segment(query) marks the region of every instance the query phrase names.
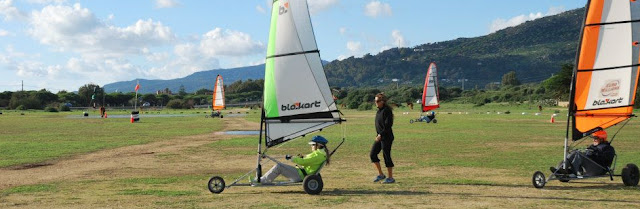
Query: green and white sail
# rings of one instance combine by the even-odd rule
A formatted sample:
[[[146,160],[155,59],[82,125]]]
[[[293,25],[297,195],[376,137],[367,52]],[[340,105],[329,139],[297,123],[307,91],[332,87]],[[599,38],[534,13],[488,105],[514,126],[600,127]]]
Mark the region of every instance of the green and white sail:
[[[324,72],[312,27],[306,0],[273,0],[270,31],[265,70],[264,104],[266,131],[266,146],[270,147],[289,140],[333,125],[342,122]]]

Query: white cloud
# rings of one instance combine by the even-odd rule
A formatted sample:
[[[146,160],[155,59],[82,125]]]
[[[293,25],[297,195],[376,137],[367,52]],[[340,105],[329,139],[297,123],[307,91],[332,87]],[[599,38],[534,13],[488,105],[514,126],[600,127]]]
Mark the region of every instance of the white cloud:
[[[210,31],[203,35],[200,45],[200,51],[210,56],[243,56],[258,53],[263,51],[264,46],[261,42],[257,42],[251,39],[251,38],[248,34],[236,31],[228,30],[223,31],[220,27]]]
[[[257,5],[256,8],[257,11],[262,14],[267,14],[266,10],[261,6],[259,5]]]
[[[126,54],[134,54],[139,53],[140,48],[165,45],[173,42],[176,38],[169,27],[165,26],[159,22],[155,22],[151,19],[145,20],[139,20],[132,25],[125,27],[119,27],[107,24],[95,17],[93,13],[86,8],[82,8],[78,3],[72,6],[48,6],[39,11],[32,12],[32,17],[30,23],[29,34],[41,43],[50,46],[59,51],[71,51],[84,54],[93,54],[117,56],[122,56]]]
[[[500,18],[493,20],[489,28],[489,34],[505,28],[510,27],[516,26],[523,23],[527,21],[534,20],[543,17],[558,14],[565,11],[564,7],[559,7],[550,7],[546,14],[541,13],[543,12],[531,13],[527,15],[524,14],[513,17],[507,20]]]
[[[365,7],[365,15],[375,18],[381,16],[390,16],[392,15],[392,11],[391,6],[387,3],[382,3],[379,1],[370,1]]]
[[[43,4],[41,5],[50,4],[61,4],[67,2],[67,0],[27,0],[27,2],[34,4]]]
[[[156,0],[155,7],[158,8],[173,8],[177,7],[181,5],[181,3],[176,0]]]
[[[0,37],[7,36],[10,34],[8,31],[1,29],[0,30]]]
[[[347,44],[347,48],[350,52],[355,53],[360,51],[362,46],[360,42],[352,41],[348,41]]]
[[[392,40],[393,40],[393,44],[397,46],[395,47],[403,47],[407,46],[407,43],[404,37],[399,30],[393,30],[391,34]]]
[[[13,5],[13,0],[0,0],[0,16],[4,16],[4,20],[7,21],[18,20],[23,21],[28,19],[28,15],[22,11],[21,11],[14,6]]]
[[[345,27],[341,27],[340,29],[339,27],[339,32],[341,35],[345,35],[348,29]]]
[[[309,0],[308,3],[309,10],[311,15],[313,15],[318,14],[318,13],[328,9],[338,4],[339,2],[339,0]]]

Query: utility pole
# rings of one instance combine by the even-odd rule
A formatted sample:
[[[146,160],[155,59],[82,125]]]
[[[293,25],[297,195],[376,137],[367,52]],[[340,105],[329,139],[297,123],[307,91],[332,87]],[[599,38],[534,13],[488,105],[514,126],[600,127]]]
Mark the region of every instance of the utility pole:
[[[24,91],[24,83],[22,79],[21,82],[21,91]]]
[[[462,81],[462,89],[464,92],[465,88],[465,80],[467,79],[463,78]]]

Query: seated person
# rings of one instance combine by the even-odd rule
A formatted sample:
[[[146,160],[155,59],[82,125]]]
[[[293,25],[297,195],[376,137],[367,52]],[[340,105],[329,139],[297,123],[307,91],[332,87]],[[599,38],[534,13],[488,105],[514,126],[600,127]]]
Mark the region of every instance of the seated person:
[[[603,175],[607,170],[602,168],[608,168],[612,163],[615,156],[615,150],[607,140],[607,133],[603,130],[592,133],[593,144],[587,147],[584,152],[577,150],[572,151],[567,157],[566,166],[569,170],[562,169],[557,172],[564,174],[572,173],[579,176],[586,174],[589,175]],[[555,172],[555,168],[552,168],[552,172]],[[590,159],[583,159],[588,158]]]
[[[328,140],[321,136],[314,136],[309,143],[311,146],[312,152],[305,156],[301,156],[301,155],[293,157],[287,155],[285,159],[290,160],[297,165],[295,167],[281,163],[277,163],[267,172],[260,178],[260,182],[266,184],[272,183],[275,178],[280,175],[283,175],[293,182],[301,182],[305,176],[316,174],[321,165],[326,161],[329,165],[329,152],[326,146]],[[252,179],[252,183],[256,182]]]
[[[428,114],[427,115],[428,120],[426,121],[428,122],[432,121],[435,117],[435,112],[433,111]]]

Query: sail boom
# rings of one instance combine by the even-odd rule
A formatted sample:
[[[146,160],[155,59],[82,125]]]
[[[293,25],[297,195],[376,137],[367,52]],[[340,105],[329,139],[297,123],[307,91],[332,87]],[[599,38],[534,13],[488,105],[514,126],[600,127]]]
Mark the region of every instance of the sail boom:
[[[611,22],[597,23],[595,23],[584,25],[588,27],[593,26],[600,26],[616,24],[620,24],[629,23],[640,22],[640,19],[636,20],[620,21]]]
[[[319,53],[319,50],[312,50],[310,51],[306,51],[296,52],[284,54],[272,55],[265,58],[268,59],[279,57],[289,56],[303,54],[315,53]]]
[[[606,70],[612,70],[624,68],[636,67],[640,66],[640,64],[635,64],[631,65],[619,66],[603,68],[593,69],[578,69],[578,73],[587,72],[601,71]]]

